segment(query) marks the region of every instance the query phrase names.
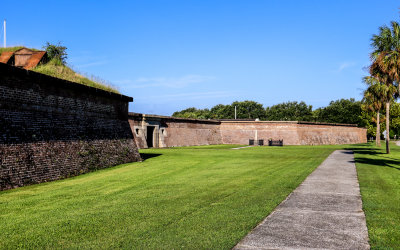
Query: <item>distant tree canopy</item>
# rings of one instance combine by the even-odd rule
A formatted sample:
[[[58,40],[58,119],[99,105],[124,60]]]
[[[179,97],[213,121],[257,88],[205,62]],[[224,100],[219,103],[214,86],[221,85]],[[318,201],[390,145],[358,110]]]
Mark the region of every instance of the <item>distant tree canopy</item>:
[[[281,121],[313,121],[313,117],[312,106],[307,104],[303,101],[299,103],[295,101],[293,102],[287,102],[271,106],[266,108],[266,120],[274,121],[272,120]]]
[[[210,118],[215,119],[235,119],[235,105],[236,107],[237,119],[265,119],[265,110],[262,104],[258,103],[254,101],[246,101],[248,100],[240,102],[236,101],[229,105],[224,105],[220,104],[213,107],[210,111]]]
[[[262,104],[258,103],[254,101],[244,101],[240,102],[236,101],[229,105],[218,104],[210,109],[197,109],[193,107],[179,111],[173,113],[173,117],[191,118],[202,119],[235,119],[235,107],[236,105],[237,119],[256,119],[265,120],[265,110]]]
[[[395,134],[398,139],[400,135],[400,104],[396,102],[394,102],[390,107],[390,117],[391,115],[390,126],[391,130],[390,131],[390,136],[393,138]]]
[[[48,58],[51,60],[53,60],[53,59],[59,62],[60,64],[65,65],[66,63],[67,55],[67,51],[66,53],[67,48],[59,43],[57,44],[52,44],[48,42],[46,42],[45,46],[42,47],[44,48],[47,53]]]
[[[210,111],[207,109],[197,109],[193,107],[192,107],[179,111],[175,112],[171,115],[174,117],[186,118],[199,119],[209,119],[210,117]]]
[[[175,117],[203,119],[234,119],[235,109],[235,105],[237,110],[237,119],[253,119],[283,121],[312,121],[317,122],[340,123],[356,124],[363,127],[370,127],[371,132],[374,125],[369,122],[371,114],[361,108],[361,102],[352,98],[350,99],[342,99],[330,102],[329,106],[312,110],[312,105],[307,105],[304,101],[298,102],[294,101],[281,103],[268,107],[264,108],[262,104],[254,101],[236,101],[231,104],[226,105],[222,104],[218,104],[210,109],[204,109],[188,108],[181,111],[174,112],[172,116]],[[393,108],[393,113],[399,113],[399,119],[393,119],[391,127],[395,128],[400,132],[400,105]]]
[[[220,104],[216,105],[210,109],[210,114],[209,118],[218,119],[233,119],[232,116],[232,110],[230,106],[231,105],[227,105]],[[234,110],[233,111],[234,113]],[[234,117],[234,114],[233,115]]]
[[[395,102],[391,102],[393,103],[390,106],[390,132],[390,137],[393,138],[395,134],[398,139],[400,135],[400,103]],[[383,124],[381,125],[382,131],[386,130],[386,126],[384,123],[383,118],[382,120]],[[384,113],[386,117],[386,112],[384,112]]]
[[[357,124],[361,126],[365,125],[361,117],[361,102],[357,101],[353,98],[348,99],[342,99],[330,102],[330,104],[326,107],[315,110],[315,119],[321,122],[338,123]]]

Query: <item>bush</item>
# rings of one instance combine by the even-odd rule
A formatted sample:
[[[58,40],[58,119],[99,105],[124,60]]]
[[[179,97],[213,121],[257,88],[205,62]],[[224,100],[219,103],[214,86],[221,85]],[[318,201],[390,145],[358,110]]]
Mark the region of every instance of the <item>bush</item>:
[[[56,45],[46,42],[46,45],[42,47],[44,48],[47,53],[49,60],[51,60],[55,61],[59,64],[64,65],[66,64],[67,55],[66,50],[67,48],[59,43]]]

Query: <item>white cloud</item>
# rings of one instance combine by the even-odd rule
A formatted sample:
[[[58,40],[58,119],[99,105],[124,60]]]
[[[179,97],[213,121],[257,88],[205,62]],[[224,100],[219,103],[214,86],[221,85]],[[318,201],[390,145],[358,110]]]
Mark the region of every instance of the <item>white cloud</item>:
[[[352,67],[356,65],[356,63],[352,62],[344,62],[340,64],[337,70],[339,72],[340,72],[348,68]]]
[[[102,61],[96,61],[88,63],[82,64],[75,66],[79,69],[80,68],[85,68],[95,66],[104,65],[108,63],[108,61],[104,60],[100,60]]]
[[[73,67],[78,69],[78,70],[82,68],[86,68],[94,66],[104,65],[109,63],[109,61],[107,57],[103,55],[93,55],[93,53],[89,51],[80,51],[79,53],[74,55],[75,56],[68,57],[68,60],[69,64],[75,66]]]
[[[185,75],[185,76],[173,78],[174,77],[159,77],[151,78],[143,77],[139,78],[134,81],[124,80],[114,82],[126,85],[129,84],[128,88],[142,88],[155,87],[178,88],[182,88],[192,84],[206,82],[215,79],[215,77],[196,75]]]
[[[116,80],[112,82],[122,85],[127,85],[132,83],[132,80],[127,79],[124,79],[120,80]]]

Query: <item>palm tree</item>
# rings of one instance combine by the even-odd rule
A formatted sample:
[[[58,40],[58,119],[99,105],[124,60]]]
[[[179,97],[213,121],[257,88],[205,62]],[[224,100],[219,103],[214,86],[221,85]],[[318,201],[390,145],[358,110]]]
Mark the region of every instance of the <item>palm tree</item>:
[[[400,80],[400,26],[397,22],[391,21],[391,27],[383,26],[379,27],[379,34],[372,37],[372,43],[373,51],[371,54],[372,63],[370,67],[370,74],[376,78],[379,82],[383,83],[389,87],[395,87]],[[389,142],[390,104],[390,103],[393,98],[385,98],[386,114],[386,152],[390,154]],[[400,94],[400,85],[398,90],[397,94]]]
[[[367,84],[368,88],[364,92],[363,104],[372,112],[376,113],[376,117],[375,121],[377,126],[376,129],[376,145],[380,147],[381,146],[380,139],[380,112],[383,106],[383,104],[387,102],[388,99],[389,103],[393,98],[393,94],[395,93],[396,89],[393,85],[388,85],[380,83],[376,78],[369,76],[363,78],[363,82]]]

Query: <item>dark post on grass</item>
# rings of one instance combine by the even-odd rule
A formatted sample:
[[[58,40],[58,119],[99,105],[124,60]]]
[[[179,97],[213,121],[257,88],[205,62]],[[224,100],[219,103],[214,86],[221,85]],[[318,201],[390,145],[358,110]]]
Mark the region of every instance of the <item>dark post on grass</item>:
[[[283,146],[283,139],[281,140],[275,140],[269,139],[268,142],[268,146]]]
[[[254,145],[254,146],[258,145],[259,146],[263,146],[264,144],[264,140],[262,139],[257,140],[253,139],[249,139],[249,145]]]

